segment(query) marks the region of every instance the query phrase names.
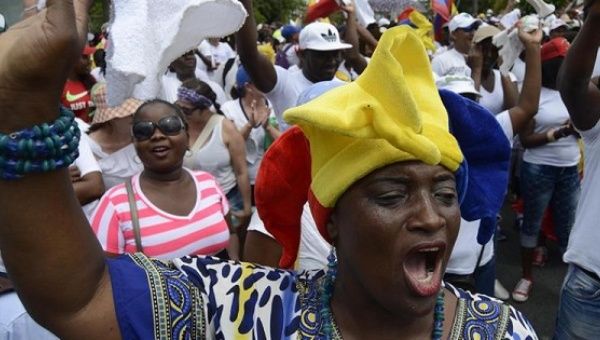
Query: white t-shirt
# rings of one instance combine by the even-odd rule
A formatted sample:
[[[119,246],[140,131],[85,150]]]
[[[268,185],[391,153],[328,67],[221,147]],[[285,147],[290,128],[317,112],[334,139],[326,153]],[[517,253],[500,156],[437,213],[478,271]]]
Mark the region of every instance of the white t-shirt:
[[[79,157],[75,160],[74,164],[79,170],[81,174],[81,177],[94,172],[102,172],[97,160],[96,160],[90,146],[90,138],[86,134],[82,134],[79,145]],[[93,213],[98,203],[99,199],[96,200],[82,206],[82,208],[89,221],[89,219]]]
[[[216,124],[207,142],[202,147],[197,150],[192,150],[191,157],[184,157],[184,166],[193,170],[201,170],[209,173],[213,175],[222,190],[227,194],[236,186],[237,180],[232,165],[229,150],[225,144],[223,138],[223,121],[220,123]]]
[[[600,276],[600,251],[597,250],[600,243],[600,228],[598,228],[598,221],[600,221],[600,210],[597,203],[600,202],[600,180],[595,176],[600,174],[600,120],[592,129],[585,131],[580,131],[584,143],[585,151],[584,177],[581,187],[581,194],[578,203],[575,222],[570,234],[567,250],[564,256],[564,262],[575,264]]]
[[[16,292],[12,292],[0,295],[0,339],[24,339],[47,340],[53,340],[58,339],[57,337],[34,321],[25,309]]]
[[[293,71],[287,70],[279,66],[275,66],[277,76],[277,80],[274,88],[270,92],[266,94],[267,97],[273,105],[273,108],[278,121],[278,123],[283,132],[288,125],[282,120],[283,113],[288,109],[296,106],[296,102],[298,97],[302,92],[313,84],[312,82],[305,77],[301,69]]]
[[[512,123],[509,112],[509,110],[506,110],[496,115],[495,116],[495,117],[501,128],[508,140],[512,148],[513,143],[514,135],[514,133]]]
[[[258,127],[251,130],[247,140],[246,141],[246,159],[248,166],[248,173],[250,182],[253,186],[255,182],[257,173],[265,151],[264,145],[266,132],[262,127]],[[226,102],[221,108],[226,118],[232,121],[238,130],[240,130],[249,122],[243,110],[241,99]],[[275,116],[271,108],[270,118]]]
[[[595,66],[593,72],[592,77],[600,76],[600,50],[599,48]]]
[[[282,51],[284,51],[286,56],[287,61],[289,65],[290,66],[295,65],[299,65],[300,63],[299,56],[298,58],[297,51],[298,45],[289,43],[287,43],[282,47]]]
[[[461,218],[461,222],[458,236],[447,265],[446,272],[459,275],[467,275],[473,273],[482,248],[477,241],[477,237],[479,228],[480,220],[477,220],[469,222]],[[488,263],[493,258],[494,250],[494,241],[492,238],[485,246],[479,266],[480,267]]]
[[[177,92],[182,83],[177,77],[175,73],[169,72],[162,76],[161,82],[162,88],[160,93],[159,98],[167,101],[171,103],[175,103],[178,99]],[[207,78],[204,73],[196,71],[196,77],[210,86],[210,87],[216,95],[217,99],[216,100],[218,104],[222,104],[226,102],[227,98],[221,86],[213,81]]]
[[[133,144],[130,144],[125,147],[110,154],[108,154],[102,150],[101,146],[91,138],[89,137],[90,147],[100,167],[105,187],[107,191],[114,186],[123,182],[129,178],[143,170],[143,166],[140,160],[136,161],[137,154]]]
[[[327,265],[327,259],[332,247],[320,234],[312,217],[308,203],[306,203],[303,208],[301,219],[301,236],[297,259],[295,265],[295,270],[316,270],[325,268]],[[256,211],[252,217],[247,230],[257,231],[273,238],[273,237],[265,228],[264,224]]]
[[[502,80],[501,75],[499,70],[493,70],[494,76],[494,85],[492,91],[488,92],[483,86],[480,87],[480,91],[481,96],[479,100],[479,104],[487,109],[495,115],[503,111],[504,107],[504,89],[502,85]],[[514,82],[516,82],[516,77],[512,73],[508,73],[510,78]]]
[[[466,61],[466,57],[455,49],[453,48],[445,52],[434,56],[434,57],[431,63],[433,71],[439,76],[442,77],[450,74],[455,75],[464,75],[470,78],[471,74],[471,70]]]
[[[523,158],[523,160],[529,163],[547,165],[559,167],[565,167],[577,165],[580,159],[580,151],[575,136],[569,136],[547,144],[538,147],[526,149]],[[558,91],[542,87],[538,112],[534,119],[535,123],[534,133],[545,133],[548,129],[563,126],[569,119],[569,114],[562,100]]]
[[[105,76],[102,74],[101,69],[100,67],[95,67],[97,68],[92,69],[90,73],[94,78],[95,78],[96,82],[104,82],[105,80]]]
[[[231,47],[227,43],[219,42],[217,46],[210,44],[208,40],[204,40],[199,46],[198,48],[201,53],[206,56],[212,57],[216,64],[220,64],[225,63],[228,59],[236,57],[236,54]]]
[[[515,62],[511,71],[511,72],[516,78],[517,83],[519,91],[521,91],[523,84],[525,76],[526,69],[526,65],[524,61],[523,62],[520,58],[516,58]]]

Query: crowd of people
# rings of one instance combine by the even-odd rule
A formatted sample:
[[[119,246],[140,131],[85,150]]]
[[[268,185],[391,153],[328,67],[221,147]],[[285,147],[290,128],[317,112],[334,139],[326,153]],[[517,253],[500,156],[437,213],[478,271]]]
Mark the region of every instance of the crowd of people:
[[[181,29],[180,41],[194,42],[193,47],[182,49],[153,78],[159,86],[149,99],[111,75],[111,63],[123,52],[112,38],[122,26],[105,23],[97,34],[88,33],[91,0],[23,0],[23,19],[9,28],[0,14],[0,206],[0,339],[114,338],[277,339],[306,338],[329,339],[538,339],[533,324],[508,302],[525,303],[536,291],[533,266],[542,267],[548,258],[548,243],[554,241],[569,269],[562,285],[554,339],[594,339],[600,332],[600,254],[595,250],[600,234],[594,227],[600,213],[594,203],[600,189],[592,177],[600,168],[600,56],[600,0],[576,0],[559,9],[540,0],[528,0],[535,12],[523,14],[512,0],[499,13],[453,13],[444,24],[413,7],[392,18],[386,15],[365,23],[364,0],[332,2],[334,9],[315,22],[257,23],[252,0],[205,0],[193,6],[205,6],[215,18],[240,10],[247,15],[221,36]],[[507,203],[513,205],[520,237],[522,272],[519,282],[500,282],[496,276],[497,244],[504,236],[499,224],[501,208]],[[130,90],[116,106],[110,99],[110,90],[126,88]]]

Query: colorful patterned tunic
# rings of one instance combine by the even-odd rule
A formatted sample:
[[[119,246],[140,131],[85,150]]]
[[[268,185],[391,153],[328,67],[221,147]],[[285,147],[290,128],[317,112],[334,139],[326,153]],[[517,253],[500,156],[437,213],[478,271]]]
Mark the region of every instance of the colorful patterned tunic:
[[[116,311],[122,336],[125,339],[325,339],[321,330],[323,322],[318,312],[321,308],[320,289],[325,274],[322,270],[298,273],[245,263],[234,263],[213,258],[185,257],[168,263],[150,259],[139,254],[108,260]],[[473,295],[447,285],[448,290],[459,298],[454,322],[450,339],[506,339],[533,340],[537,337],[529,321],[515,309],[496,300],[482,295]]]

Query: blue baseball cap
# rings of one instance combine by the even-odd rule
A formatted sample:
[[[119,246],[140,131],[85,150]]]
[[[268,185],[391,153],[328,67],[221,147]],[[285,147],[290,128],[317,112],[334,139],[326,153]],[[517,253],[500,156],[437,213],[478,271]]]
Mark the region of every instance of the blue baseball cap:
[[[293,35],[299,33],[300,31],[301,30],[297,27],[293,25],[285,25],[281,30],[281,34],[286,40],[290,40]]]

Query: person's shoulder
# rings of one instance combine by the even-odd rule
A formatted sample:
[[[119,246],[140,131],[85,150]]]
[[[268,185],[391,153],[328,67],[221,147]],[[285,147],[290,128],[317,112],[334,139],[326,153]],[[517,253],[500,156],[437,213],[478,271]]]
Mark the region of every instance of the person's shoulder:
[[[506,339],[538,339],[534,329],[529,321],[520,311],[500,300],[483,294],[476,294],[462,290],[446,283],[446,288],[455,295],[459,300],[456,313],[456,321],[460,324],[468,322],[473,325],[480,324],[497,337],[495,338]],[[467,339],[470,339],[467,333],[462,335]],[[502,337],[497,336],[502,335]]]

